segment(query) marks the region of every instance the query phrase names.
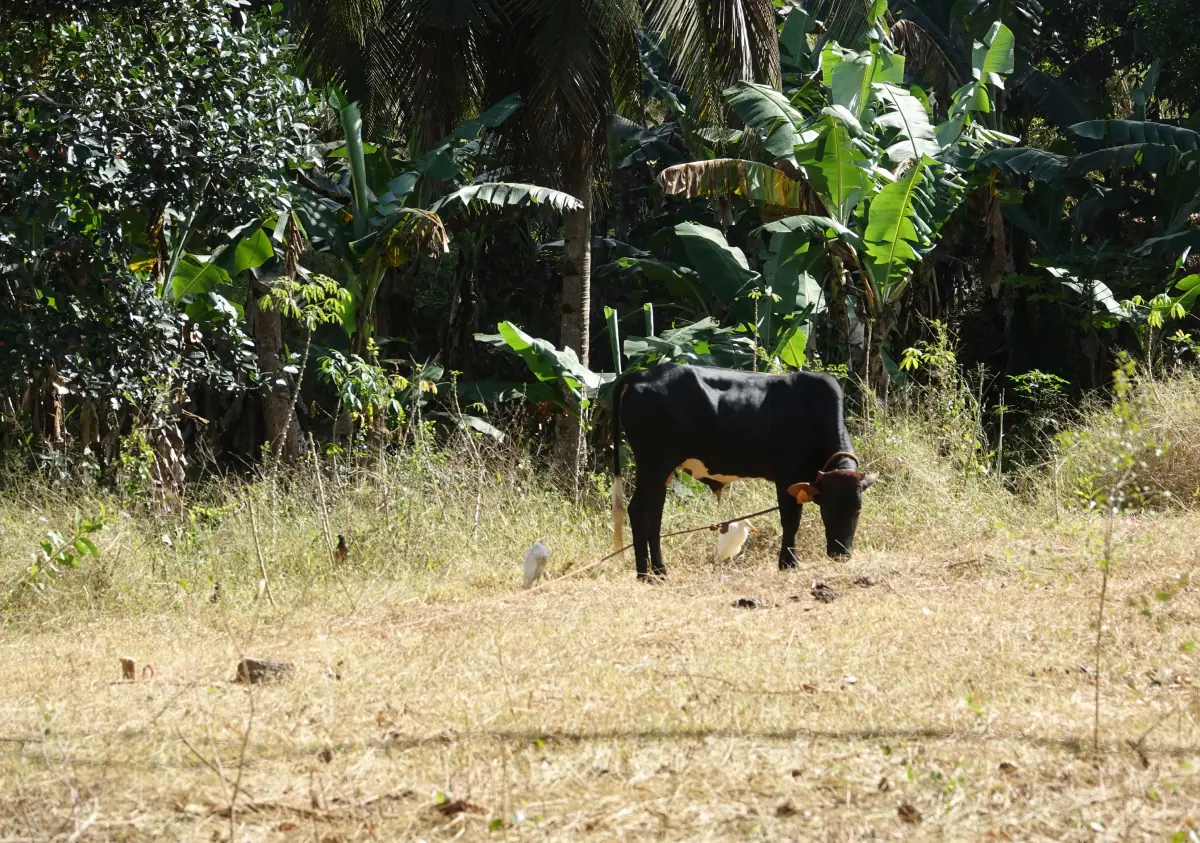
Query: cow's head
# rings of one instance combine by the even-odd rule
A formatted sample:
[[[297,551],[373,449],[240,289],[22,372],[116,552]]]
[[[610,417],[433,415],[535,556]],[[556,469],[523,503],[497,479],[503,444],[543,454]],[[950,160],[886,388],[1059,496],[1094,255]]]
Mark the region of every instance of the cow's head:
[[[847,556],[851,553],[862,504],[862,493],[876,482],[877,475],[851,470],[836,470],[828,472],[818,472],[815,482],[794,484],[788,488],[788,494],[792,495],[800,504],[815,503],[819,505],[826,536],[827,554],[832,557]]]

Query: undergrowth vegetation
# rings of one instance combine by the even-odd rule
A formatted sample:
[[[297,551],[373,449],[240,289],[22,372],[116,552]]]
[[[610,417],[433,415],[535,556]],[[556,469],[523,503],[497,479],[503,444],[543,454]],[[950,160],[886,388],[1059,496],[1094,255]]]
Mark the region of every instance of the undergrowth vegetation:
[[[1160,507],[1193,508],[1200,503],[1200,441],[1196,438],[1200,425],[1200,379],[1192,369],[1182,369],[1167,380],[1140,380],[1129,399],[1141,429],[1143,445],[1135,455],[1146,504]],[[1059,437],[1060,472],[1066,488],[1077,492],[1110,481],[1115,469],[1113,462],[1113,439],[1119,435],[1119,420],[1108,406],[1100,406],[1094,401],[1083,410],[1075,427]]]
[[[522,549],[539,539],[552,548],[552,575],[596,561],[610,542],[609,475],[590,474],[573,501],[573,486],[545,467],[545,455],[460,432],[446,440],[422,427],[400,450],[361,450],[307,458],[294,466],[268,467],[257,479],[210,481],[190,487],[185,498],[171,505],[141,497],[136,484],[108,489],[54,477],[6,477],[0,504],[0,596],[7,621],[49,615],[67,618],[75,609],[114,611],[203,605],[219,590],[222,600],[238,603],[261,600],[264,575],[280,602],[316,599],[346,600],[349,592],[415,591],[436,598],[507,589],[516,581]],[[1112,467],[1114,412],[1097,406],[1060,425],[1065,429],[1041,442],[1042,458],[998,478],[993,466],[996,454],[973,407],[970,381],[958,375],[954,357],[926,351],[927,382],[887,409],[879,404],[850,424],[863,464],[882,478],[867,496],[861,543],[875,553],[954,545],[958,537],[1086,522],[1090,488],[1101,486]],[[1200,425],[1200,378],[1185,372],[1169,380],[1140,382],[1129,398],[1151,445],[1135,456],[1146,492],[1138,505],[1192,507],[1200,474],[1200,451],[1189,433]],[[737,484],[719,503],[701,486],[684,480],[668,495],[664,532],[702,525],[773,506],[773,490],[766,484]],[[708,533],[673,539],[671,554],[684,565],[711,563]],[[821,545],[819,519],[812,511],[802,523],[801,552],[815,559]],[[328,542],[341,534],[351,550],[344,568],[334,568]],[[779,536],[772,516],[766,516],[753,544],[769,547]],[[601,570],[624,573],[629,560],[618,557]]]

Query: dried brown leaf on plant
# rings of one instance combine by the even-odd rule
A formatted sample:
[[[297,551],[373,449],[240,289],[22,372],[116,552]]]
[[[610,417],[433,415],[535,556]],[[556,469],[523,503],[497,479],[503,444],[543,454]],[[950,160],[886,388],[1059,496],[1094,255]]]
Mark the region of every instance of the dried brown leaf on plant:
[[[683,195],[689,198],[718,195],[737,195],[761,202],[770,207],[799,209],[803,207],[802,185],[788,176],[782,171],[761,163],[739,159],[716,159],[672,166],[663,170],[657,179],[665,194]]]

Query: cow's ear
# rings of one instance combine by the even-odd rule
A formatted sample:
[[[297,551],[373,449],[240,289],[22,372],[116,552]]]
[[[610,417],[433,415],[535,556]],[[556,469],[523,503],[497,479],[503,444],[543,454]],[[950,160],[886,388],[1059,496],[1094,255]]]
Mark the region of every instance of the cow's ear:
[[[788,488],[787,492],[795,498],[798,504],[804,504],[813,502],[816,499],[818,490],[814,484],[804,482],[794,484]]]
[[[860,486],[863,491],[868,489],[877,481],[878,477],[875,473],[861,475]]]

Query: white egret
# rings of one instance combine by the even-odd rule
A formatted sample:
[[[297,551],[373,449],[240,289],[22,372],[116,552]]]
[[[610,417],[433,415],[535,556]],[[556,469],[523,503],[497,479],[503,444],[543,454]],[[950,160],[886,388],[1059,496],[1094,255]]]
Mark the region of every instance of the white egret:
[[[523,560],[524,570],[524,584],[526,588],[531,586],[544,574],[550,555],[549,549],[539,541],[532,546],[525,552]]]
[[[731,522],[721,527],[717,547],[718,561],[722,562],[733,558],[741,551],[751,531],[756,531],[755,527],[747,520]]]

